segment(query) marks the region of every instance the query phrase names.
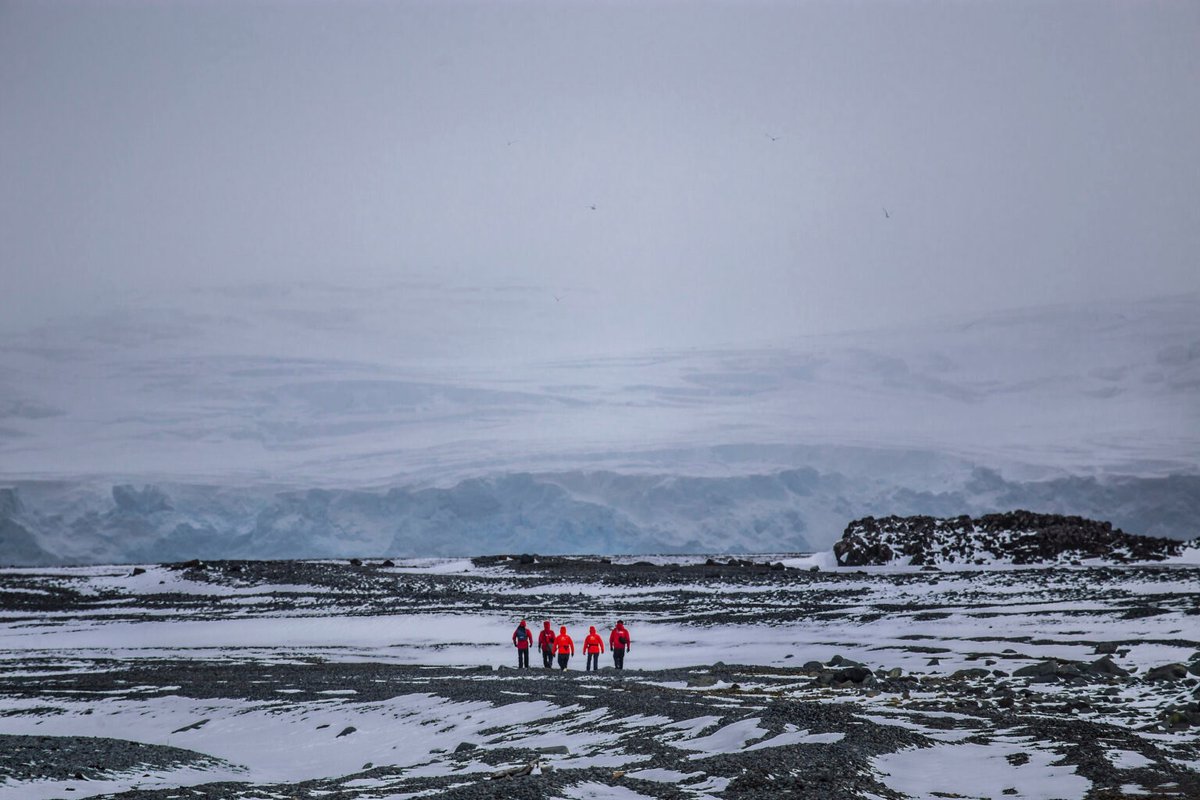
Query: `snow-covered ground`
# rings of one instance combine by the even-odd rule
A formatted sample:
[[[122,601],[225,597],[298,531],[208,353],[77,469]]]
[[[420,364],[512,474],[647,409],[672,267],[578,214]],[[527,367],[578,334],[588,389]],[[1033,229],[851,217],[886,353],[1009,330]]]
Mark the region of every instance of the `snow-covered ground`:
[[[9,568],[0,571],[1,740],[8,742],[122,742],[175,750],[147,753],[144,767],[23,776],[20,765],[0,762],[0,799],[33,800],[231,782],[227,797],[269,796],[306,781],[313,797],[336,791],[347,797],[455,796],[526,753],[541,761],[528,780],[544,780],[544,797],[724,796],[735,782],[742,794],[760,770],[778,780],[818,782],[830,797],[878,798],[883,787],[901,797],[1082,798],[1114,781],[1128,793],[1200,785],[1194,729],[1158,727],[1169,708],[1187,702],[1198,680],[1147,681],[1151,669],[1174,662],[1200,665],[1194,612],[1200,584],[1194,565],[984,570],[932,573],[900,567],[810,572],[821,557],[793,557],[791,571],[709,566],[696,559],[661,557],[656,566],[513,567],[458,559],[415,559],[387,567],[321,562],[184,570],[160,567]],[[509,634],[518,618],[567,625],[579,645],[587,625],[607,626],[620,615],[635,640],[622,674],[570,672],[517,671]],[[1086,664],[1105,648],[1130,678],[1079,683],[1029,681],[1012,673],[1050,658]],[[831,689],[800,668],[808,662],[837,665],[840,658],[878,671],[877,689]],[[819,767],[850,752],[857,758],[829,776]],[[1007,695],[1017,702],[1007,717],[986,699]],[[1058,725],[1090,726],[1084,742],[1062,732]],[[895,669],[913,681],[902,688],[881,676]]]

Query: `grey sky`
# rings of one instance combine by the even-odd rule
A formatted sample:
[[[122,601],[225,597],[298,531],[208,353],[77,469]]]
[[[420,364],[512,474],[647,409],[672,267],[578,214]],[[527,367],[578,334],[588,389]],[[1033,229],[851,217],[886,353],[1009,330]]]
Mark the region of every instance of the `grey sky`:
[[[0,314],[10,326],[191,285],[318,280],[357,285],[434,277],[463,285],[532,285],[591,299],[593,313],[653,344],[665,330],[675,338],[759,340],[973,309],[1194,291],[1200,284],[1200,6],[1189,2],[819,3],[266,3],[240,2],[0,2]]]

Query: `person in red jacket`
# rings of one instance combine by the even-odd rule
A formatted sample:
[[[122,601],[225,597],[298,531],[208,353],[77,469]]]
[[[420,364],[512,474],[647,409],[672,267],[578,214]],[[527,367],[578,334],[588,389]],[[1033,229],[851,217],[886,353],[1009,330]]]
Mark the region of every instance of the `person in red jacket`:
[[[604,646],[602,637],[598,635],[594,626],[590,626],[590,631],[585,639],[583,648],[587,658],[586,667],[586,671],[598,670],[598,659],[600,654],[604,652]]]
[[[623,669],[623,662],[626,651],[631,650],[631,637],[628,630],[624,626],[622,621],[619,619],[610,634],[609,642],[614,662],[614,668],[619,670]]]
[[[543,659],[543,664],[545,668],[552,668],[553,664],[555,634],[553,633],[550,621],[544,621],[544,626],[539,635],[538,643]]]
[[[561,626],[559,635],[556,638],[554,644],[554,650],[558,657],[558,663],[561,670],[565,670],[569,661],[570,656],[574,654],[574,646],[572,638],[567,633],[567,627]]]
[[[512,640],[518,652],[518,668],[529,668],[529,650],[532,645],[532,633],[527,627],[526,620],[521,620],[517,628],[512,635]]]

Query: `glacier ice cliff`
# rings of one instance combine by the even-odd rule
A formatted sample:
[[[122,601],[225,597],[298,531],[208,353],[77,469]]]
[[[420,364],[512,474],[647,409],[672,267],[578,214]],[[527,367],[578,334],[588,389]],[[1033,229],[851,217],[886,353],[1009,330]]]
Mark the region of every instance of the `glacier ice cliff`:
[[[156,562],[197,558],[305,558],[370,556],[468,555],[512,552],[569,553],[799,552],[830,547],[850,519],[868,515],[975,515],[1024,508],[1105,519],[1131,532],[1189,540],[1200,532],[1200,476],[1137,477],[1070,477],[1039,481],[1013,481],[987,469],[974,469],[942,492],[805,467],[758,474],[716,477],[588,471],[513,473],[466,479],[445,487],[394,486],[372,489],[229,486],[175,483],[109,486],[67,481],[25,481],[0,489],[0,564],[28,564]]]

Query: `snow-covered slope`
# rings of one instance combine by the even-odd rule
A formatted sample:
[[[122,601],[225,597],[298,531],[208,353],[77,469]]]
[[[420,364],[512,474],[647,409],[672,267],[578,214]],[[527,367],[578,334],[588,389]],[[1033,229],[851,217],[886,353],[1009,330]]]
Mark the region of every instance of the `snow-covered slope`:
[[[6,334],[0,346],[0,485],[18,488],[11,507],[0,507],[0,562],[160,559],[238,553],[266,557],[362,554],[685,550],[778,551],[829,547],[849,520],[867,515],[984,513],[1021,507],[1107,519],[1137,534],[1194,537],[1200,469],[1200,297],[1193,295],[1095,308],[1047,308],[891,330],[806,338],[764,345],[642,351],[619,337],[602,353],[589,326],[603,328],[604,298],[585,293],[556,302],[539,288],[411,284],[369,292],[314,286],[200,292],[157,305]],[[432,328],[430,306],[444,310]]]
[[[1200,472],[1200,294],[1090,308],[1053,307],[880,331],[809,337],[765,344],[645,351],[619,340],[603,351],[580,333],[604,314],[603,298],[584,296],[570,310],[540,289],[395,286],[368,293],[324,287],[195,294],[158,305],[3,335],[0,351],[0,479],[101,475],[115,480],[289,481],[314,486],[358,486],[398,480],[452,482],[473,474],[587,468],[721,475],[821,464],[798,462],[780,446],[849,446],[931,452],[994,468],[1080,473],[1113,472],[1139,475]],[[871,320],[847,320],[847,328],[870,328]]]

